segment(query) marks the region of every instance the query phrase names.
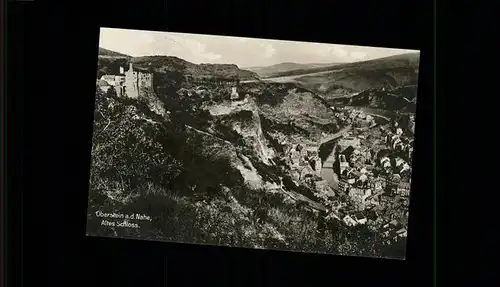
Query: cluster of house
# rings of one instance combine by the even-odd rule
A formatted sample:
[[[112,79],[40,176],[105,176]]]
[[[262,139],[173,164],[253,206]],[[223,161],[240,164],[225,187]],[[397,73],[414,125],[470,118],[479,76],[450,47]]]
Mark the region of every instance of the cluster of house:
[[[315,193],[316,197],[324,199],[323,202],[328,210],[328,216],[344,222],[347,226],[352,226],[368,224],[369,227],[375,230],[380,230],[380,236],[389,240],[406,236],[406,230],[402,224],[391,224],[400,220],[405,211],[404,206],[408,206],[407,202],[411,185],[400,174],[394,173],[390,176],[374,175],[375,169],[382,167],[387,163],[385,159],[377,160],[377,154],[371,147],[367,148],[361,144],[361,135],[355,135],[348,133],[337,142],[341,150],[337,155],[337,162],[341,171],[337,189],[331,188],[327,181],[321,179],[321,161],[317,155],[318,147],[313,145],[291,145],[287,152],[289,162],[293,172],[293,177],[297,182],[302,181],[322,192]],[[404,160],[398,158],[389,162],[391,166],[408,168]],[[396,194],[406,203],[400,203],[401,208],[394,204]],[[351,201],[342,200],[342,196],[347,196]],[[341,196],[336,196],[337,191]],[[389,220],[393,223],[388,224]]]
[[[362,135],[354,136],[349,132],[344,137],[339,140],[337,145],[341,152],[337,156],[337,162],[339,165],[340,177],[345,179],[352,184],[358,179],[362,182],[366,181],[365,177],[369,172],[372,166],[371,163],[373,162],[376,155],[372,149],[368,147],[363,147],[361,144]]]
[[[366,128],[375,125],[374,117],[358,109],[353,109],[334,107],[335,115],[337,119],[341,121],[342,124],[347,125],[353,125],[360,128]]]
[[[407,237],[407,227],[398,220],[390,218],[388,219],[378,213],[376,210],[371,209],[369,210],[359,211],[351,214],[347,214],[342,216],[341,221],[348,226],[367,225],[372,229],[377,230],[379,236],[383,239],[388,243],[394,240]],[[334,216],[335,217],[339,218],[340,217]]]
[[[286,152],[288,162],[292,172],[291,174],[293,179],[296,182],[297,186],[299,182],[305,182],[314,187],[319,191],[318,196],[326,195],[333,196],[334,192],[326,180],[321,179],[322,162],[318,154],[319,146],[314,144],[295,144],[290,146]]]
[[[395,240],[399,238],[403,238],[407,236],[407,229],[397,217],[389,216],[374,208],[349,212],[343,211],[346,208],[347,204],[339,200],[335,200],[328,202],[327,206],[331,211],[327,217],[332,218],[342,221],[345,225],[350,226],[367,225],[371,230],[376,230],[380,237],[389,243],[391,240]]]
[[[402,176],[409,179],[409,178],[411,174],[411,167],[409,163],[400,157],[397,157],[393,160],[386,156],[380,158],[379,163],[380,167],[384,170],[386,174],[393,174],[397,175]]]
[[[346,212],[340,211],[345,208],[346,204],[339,201],[339,199],[331,202],[328,207],[333,211],[327,216],[341,221],[346,225],[351,227],[361,225],[366,225],[371,229],[377,231],[378,235],[388,243],[399,238],[403,238],[407,236],[407,228],[402,222],[395,218],[388,217],[374,209],[367,209],[362,211]]]
[[[307,167],[310,172],[320,176],[321,170],[321,161],[318,155],[318,145],[306,145],[296,144],[291,146],[290,146],[287,153],[289,157],[290,165],[293,168]],[[299,179],[303,179],[302,175]]]
[[[411,169],[410,165],[405,159],[388,155],[377,159],[376,147],[365,147],[360,143],[364,136],[360,135],[355,136],[350,132],[338,141],[338,146],[340,150],[337,154],[336,162],[340,171],[337,191],[347,196],[354,205],[350,212],[345,211],[346,204],[338,201],[327,202],[328,208],[334,212],[331,216],[343,221],[346,225],[351,226],[366,224],[376,225],[375,229],[380,229],[380,236],[388,239],[406,236],[406,230],[403,225],[397,223],[405,211],[404,207],[408,207],[408,199],[410,192],[410,179]],[[396,138],[403,138],[401,131],[395,130]],[[376,171],[385,170],[385,173],[376,173]],[[412,141],[402,141],[406,144]],[[399,208],[395,202],[400,202]],[[381,136],[389,134],[383,132]],[[391,145],[386,143],[387,148]],[[399,196],[396,201],[395,196]],[[386,222],[391,220],[391,224]]]
[[[410,184],[411,168],[409,164],[399,157],[393,160],[386,156],[377,161],[375,160],[375,156],[370,150],[354,152],[352,147],[348,147],[343,153],[339,154],[337,160],[340,170],[339,190],[340,190],[354,198],[358,199],[362,203],[374,193],[379,193],[384,190],[389,191],[393,194],[404,196],[409,196]],[[380,174],[374,178],[374,168],[378,166],[386,171],[385,175]],[[375,165],[371,164],[362,164],[369,162],[375,162]]]
[[[403,134],[403,130],[396,125],[396,126],[392,128],[380,127],[380,129],[385,135],[385,142],[387,147],[396,152],[403,152],[408,161],[410,161],[412,157],[413,153],[413,148],[414,142],[413,138],[408,137]]]
[[[386,239],[388,244],[391,240],[392,240],[400,238],[406,238],[407,236],[407,228],[402,225],[401,223],[396,220],[392,220],[389,222],[383,223],[379,230],[379,234],[385,239]]]

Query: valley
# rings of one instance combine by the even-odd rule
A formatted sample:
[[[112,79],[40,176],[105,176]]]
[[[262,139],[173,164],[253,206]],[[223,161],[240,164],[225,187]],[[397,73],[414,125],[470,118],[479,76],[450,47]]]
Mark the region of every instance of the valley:
[[[405,238],[397,233],[406,227],[408,196],[392,180],[392,174],[400,174],[401,183],[408,182],[408,170],[401,171],[404,164],[411,163],[412,127],[416,94],[407,83],[413,82],[416,75],[406,75],[414,66],[407,67],[400,56],[390,65],[388,60],[378,61],[381,72],[371,61],[366,64],[340,64],[302,68],[303,73],[293,70],[280,71],[278,76],[262,77],[258,72],[241,69],[236,65],[194,64],[176,57],[164,56],[132,57],[102,49],[98,64],[98,76],[115,75],[124,79],[122,86],[97,83],[89,211],[130,212],[151,214],[153,220],[145,227],[132,229],[101,228],[99,220],[91,221],[90,230],[104,236],[119,235],[124,237],[258,248],[266,248],[351,255],[371,254],[402,257],[397,248]],[[137,84],[138,97],[127,97],[129,90],[125,73],[151,75],[146,82]],[[379,236],[381,227],[394,219],[398,222],[387,236]],[[341,154],[348,158],[341,164],[338,159]],[[371,234],[366,239],[359,234]],[[392,162],[386,166],[385,157]]]

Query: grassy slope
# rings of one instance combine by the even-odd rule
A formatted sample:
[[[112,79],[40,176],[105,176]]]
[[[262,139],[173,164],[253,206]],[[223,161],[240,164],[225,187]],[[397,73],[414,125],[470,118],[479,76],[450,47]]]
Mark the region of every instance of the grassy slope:
[[[99,48],[98,54],[101,55],[99,56],[116,57],[131,58],[131,56],[124,54],[113,51],[100,47]]]

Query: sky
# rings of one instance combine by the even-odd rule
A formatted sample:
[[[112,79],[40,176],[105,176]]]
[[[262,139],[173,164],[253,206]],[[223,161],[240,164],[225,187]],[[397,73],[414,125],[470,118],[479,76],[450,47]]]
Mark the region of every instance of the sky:
[[[241,67],[255,67],[268,66],[285,62],[302,63],[339,63],[361,61],[418,51],[412,50],[329,44],[248,38],[165,32],[135,30],[108,28],[100,28],[99,46],[106,49],[136,57],[156,55],[176,56],[192,63],[235,64]]]

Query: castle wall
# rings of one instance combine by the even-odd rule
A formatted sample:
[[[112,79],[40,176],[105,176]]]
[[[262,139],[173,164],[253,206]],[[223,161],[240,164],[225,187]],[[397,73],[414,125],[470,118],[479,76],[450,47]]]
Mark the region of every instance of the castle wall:
[[[137,98],[141,95],[146,92],[153,92],[153,73],[144,73],[139,71],[135,71],[130,63],[129,70],[125,74],[125,86],[126,90],[125,93],[127,97],[133,98]]]
[[[125,96],[124,95],[124,87],[122,86],[117,86],[113,87],[115,88],[116,95],[119,97]]]
[[[153,86],[153,75],[150,73],[143,73],[139,72],[138,75],[138,85],[139,87],[148,88],[152,88]]]
[[[137,76],[137,72],[134,72],[132,68],[130,68],[126,73],[125,85],[126,89],[126,96],[132,98],[138,98],[138,93]]]

